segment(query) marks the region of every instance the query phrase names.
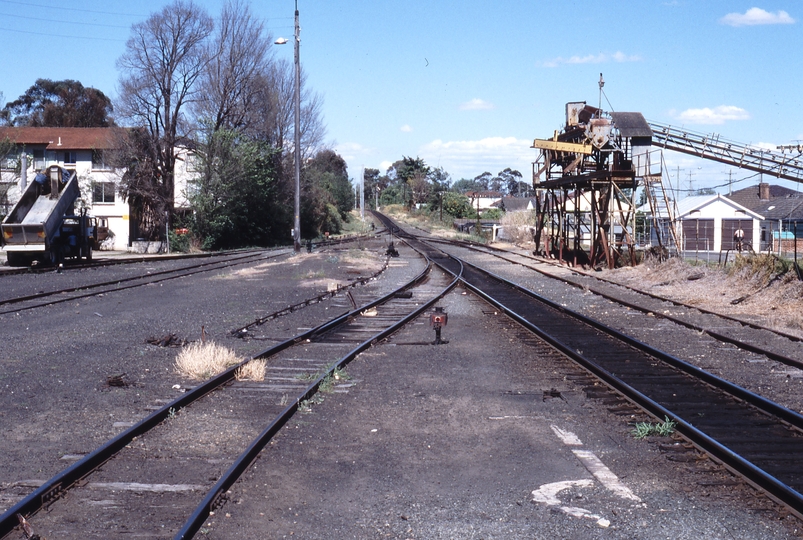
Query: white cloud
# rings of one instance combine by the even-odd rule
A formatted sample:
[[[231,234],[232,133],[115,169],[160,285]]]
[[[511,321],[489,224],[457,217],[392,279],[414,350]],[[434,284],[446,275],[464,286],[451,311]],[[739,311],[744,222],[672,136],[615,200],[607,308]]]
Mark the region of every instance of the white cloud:
[[[352,142],[350,143],[346,143],[336,144],[334,148],[336,152],[348,162],[357,159],[357,156],[374,153],[374,150],[359,143]]]
[[[496,108],[492,103],[486,101],[478,98],[475,98],[471,100],[460,105],[460,110],[488,110]]]
[[[530,148],[532,141],[519,139],[512,137],[490,137],[479,140],[467,141],[451,141],[435,140],[419,148],[419,155],[432,167],[442,166],[450,175],[453,180],[458,180],[462,178],[472,178],[486,171],[496,174],[508,167],[518,170],[522,173],[525,179],[531,177],[531,164],[536,158],[535,151]]]
[[[393,162],[389,161],[382,161],[379,166],[379,169],[382,174],[386,174],[385,173],[393,164]]]
[[[720,23],[734,27],[758,25],[783,24],[792,24],[796,22],[787,12],[782,10],[775,13],[768,12],[756,7],[747,10],[744,14],[736,13],[729,13],[720,19]]]
[[[409,133],[413,131],[413,128],[410,126],[406,124],[400,127],[400,131],[407,133]]]
[[[553,68],[561,65],[572,64],[599,64],[613,62],[621,63],[626,62],[635,62],[643,60],[639,55],[628,55],[620,51],[611,54],[607,53],[592,54],[583,56],[575,55],[567,58],[559,57],[545,61],[540,64],[543,67]]]
[[[745,120],[750,119],[750,115],[746,110],[739,107],[723,105],[711,108],[688,109],[678,114],[678,119],[686,123],[694,124],[715,125],[723,124],[727,121],[738,120]]]

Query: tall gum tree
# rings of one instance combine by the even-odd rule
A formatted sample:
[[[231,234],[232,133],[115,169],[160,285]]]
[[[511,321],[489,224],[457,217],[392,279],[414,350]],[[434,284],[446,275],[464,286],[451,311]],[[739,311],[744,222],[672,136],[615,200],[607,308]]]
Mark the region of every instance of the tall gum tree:
[[[135,182],[123,187],[124,194],[143,205],[142,211],[154,223],[171,218],[174,210],[175,183],[174,174],[178,147],[191,141],[191,123],[184,118],[187,107],[197,100],[199,87],[197,83],[213,56],[210,52],[210,37],[214,28],[213,20],[204,9],[190,1],[177,0],[153,14],[146,21],[133,25],[124,54],[118,59],[117,66],[121,73],[119,102],[117,108],[120,120],[145,129],[152,143],[147,146],[153,155],[145,157],[153,163],[153,178],[140,178]],[[139,193],[137,185],[153,184]],[[164,230],[162,226],[152,230]]]

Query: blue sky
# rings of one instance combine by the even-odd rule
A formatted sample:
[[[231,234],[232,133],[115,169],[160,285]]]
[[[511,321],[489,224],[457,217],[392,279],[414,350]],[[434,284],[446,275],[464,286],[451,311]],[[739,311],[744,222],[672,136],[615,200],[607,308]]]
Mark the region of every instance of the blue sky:
[[[383,169],[402,156],[420,156],[431,166],[442,166],[455,180],[512,167],[529,179],[536,151],[529,148],[534,138],[546,138],[563,125],[565,102],[582,101],[599,106],[599,74],[604,73],[603,109],[642,112],[647,119],[754,145],[791,144],[803,139],[803,71],[797,58],[803,47],[803,10],[798,2],[766,0],[734,1],[641,0],[577,1],[470,0],[439,2],[415,0],[299,0],[301,27],[301,59],[312,87],[322,95],[329,142],[347,160],[351,177],[363,166]],[[118,75],[114,62],[123,52],[130,27],[167,3],[162,1],[76,0],[68,4],[51,0],[0,0],[1,91],[8,102],[22,94],[37,78],[74,79],[116,97]],[[696,188],[728,184],[727,166],[681,155],[665,155],[672,181]],[[293,36],[293,0],[263,0],[251,6],[276,38]],[[758,178],[748,171],[733,170],[734,190],[757,183]],[[221,10],[222,0],[198,0],[215,17]],[[292,46],[275,47],[274,53],[292,60]]]

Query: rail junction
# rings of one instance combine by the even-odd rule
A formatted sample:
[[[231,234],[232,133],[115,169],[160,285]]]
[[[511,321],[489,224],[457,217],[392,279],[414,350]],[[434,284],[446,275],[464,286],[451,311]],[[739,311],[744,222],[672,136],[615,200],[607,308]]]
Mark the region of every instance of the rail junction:
[[[371,347],[391,351],[413,346],[436,359],[462,348],[459,341],[436,347],[421,339],[422,319],[440,301],[467,309],[461,297],[468,295],[490,315],[497,331],[512,332],[520,357],[509,362],[524,374],[541,357],[559,375],[548,375],[550,389],[527,374],[523,380],[540,386],[520,385],[504,394],[504,403],[522,411],[535,407],[537,416],[496,414],[487,417],[486,422],[515,422],[545,414],[552,403],[569,403],[570,381],[578,381],[588,398],[601,399],[626,418],[672,418],[685,438],[666,445],[668,451],[692,454],[702,449],[725,468],[717,471],[717,479],[733,486],[728,471],[735,472],[799,516],[801,481],[794,463],[801,450],[801,415],[686,362],[570,309],[498,275],[502,266],[506,272],[525,272],[522,280],[551,281],[532,269],[545,263],[519,254],[504,255],[505,260],[458,245],[445,246],[397,229],[393,222],[384,223],[395,235],[405,264],[417,268],[402,287],[374,284],[378,274],[360,276],[362,285],[344,290],[329,302],[324,295],[309,295],[255,319],[232,313],[226,334],[252,347],[270,339],[277,343],[250,356],[270,358],[270,379],[263,385],[233,381],[234,369],[186,391],[47,480],[4,512],[0,534],[12,534],[22,514],[34,530],[48,536],[84,538],[105,530],[187,539],[198,533],[248,537],[260,535],[241,511],[227,526],[234,503],[257,509],[247,496],[264,496],[248,482],[262,477],[253,469],[265,470],[256,457],[271,445],[301,407],[315,408],[315,393],[360,353]],[[535,486],[526,507],[551,508],[574,524],[593,523],[606,528],[616,516],[598,509],[572,513],[580,507],[555,503],[561,491],[593,487],[593,481],[584,479],[568,484],[548,482]],[[626,513],[639,513],[643,501],[637,491],[611,480],[611,472],[566,429],[552,425],[558,441],[571,449],[594,478],[607,478],[602,484]],[[280,321],[279,313],[308,312],[319,322],[298,333],[277,332],[284,338],[260,335],[262,324]],[[506,442],[482,440],[478,446],[507,456]],[[341,392],[372,386],[371,380],[342,383]],[[277,527],[290,527],[286,511],[274,509]],[[142,502],[148,489],[131,486],[173,486],[156,491],[151,502]],[[93,491],[115,492],[112,502],[99,502]],[[406,526],[413,518],[404,514],[387,527]],[[422,418],[419,435],[437,440]],[[283,483],[267,488],[265,494],[288,489]],[[517,324],[503,323],[497,316],[505,312]],[[130,293],[124,290],[103,292],[104,297]],[[618,523],[624,534],[634,534],[626,523]],[[514,257],[520,260],[519,270],[510,271]],[[451,292],[460,280],[464,295]],[[257,265],[273,264],[263,258],[250,261]],[[452,313],[446,333],[458,322]],[[211,471],[199,466],[201,462],[216,464]],[[461,407],[443,402],[441,406],[457,411]],[[393,336],[416,334],[418,341]],[[361,473],[343,464],[344,469],[359,477]],[[501,537],[503,528],[486,528]],[[784,354],[767,350],[777,361]],[[234,484],[244,473],[246,478],[240,487]],[[402,268],[391,259],[389,270]],[[71,301],[92,302],[89,296]],[[522,444],[510,438],[510,448]],[[10,313],[0,317],[30,316]],[[162,285],[145,285],[145,291]],[[415,377],[400,384],[414,384]],[[753,344],[750,355],[759,352]]]

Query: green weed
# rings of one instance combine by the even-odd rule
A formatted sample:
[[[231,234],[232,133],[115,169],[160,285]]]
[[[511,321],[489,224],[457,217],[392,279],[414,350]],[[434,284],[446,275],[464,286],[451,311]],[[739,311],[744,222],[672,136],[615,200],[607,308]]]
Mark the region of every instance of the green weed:
[[[677,423],[665,416],[665,421],[662,423],[654,423],[642,422],[636,423],[631,433],[635,439],[643,439],[651,435],[670,436],[674,433]]]

